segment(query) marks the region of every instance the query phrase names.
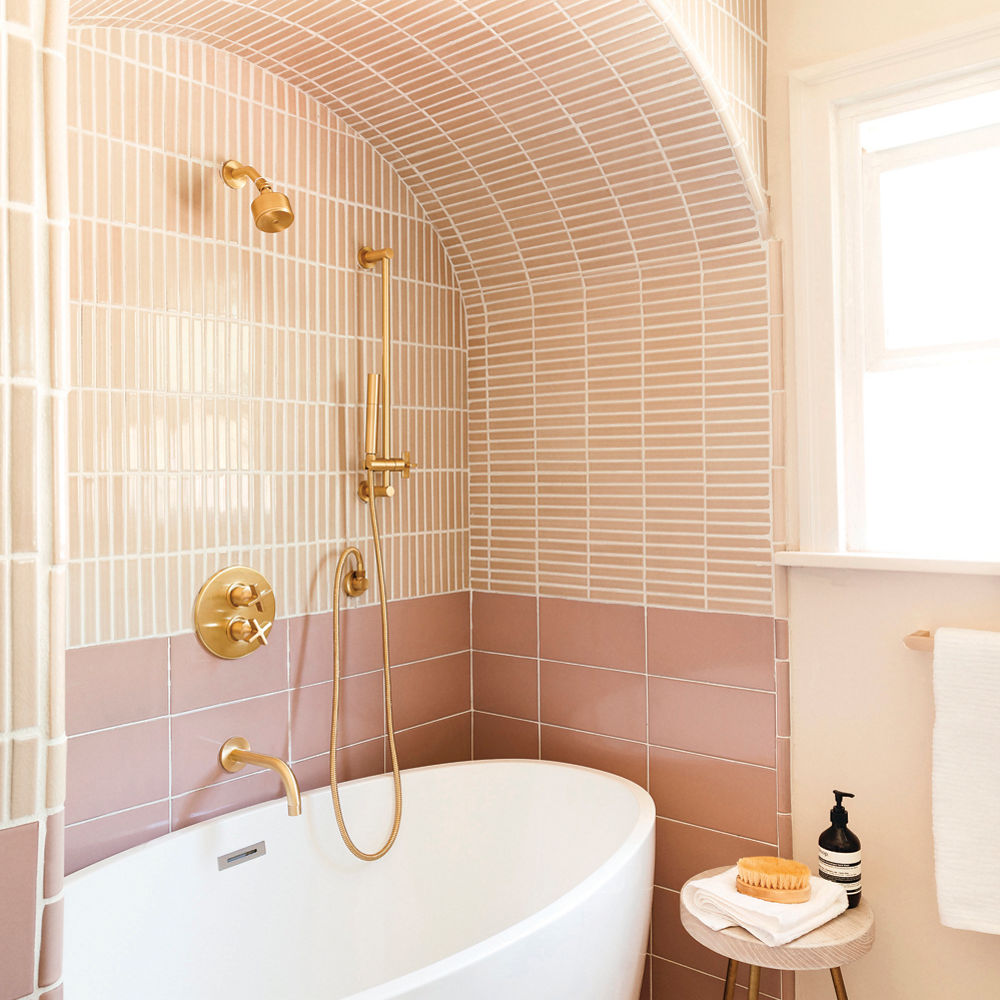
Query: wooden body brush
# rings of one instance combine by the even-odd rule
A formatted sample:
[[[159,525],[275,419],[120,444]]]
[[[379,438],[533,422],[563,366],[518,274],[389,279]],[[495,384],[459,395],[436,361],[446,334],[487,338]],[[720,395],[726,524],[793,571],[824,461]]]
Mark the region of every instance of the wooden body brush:
[[[738,859],[736,886],[738,892],[761,900],[783,903],[798,903],[808,901],[811,892],[810,869],[806,865],[795,861],[776,857],[759,856]]]

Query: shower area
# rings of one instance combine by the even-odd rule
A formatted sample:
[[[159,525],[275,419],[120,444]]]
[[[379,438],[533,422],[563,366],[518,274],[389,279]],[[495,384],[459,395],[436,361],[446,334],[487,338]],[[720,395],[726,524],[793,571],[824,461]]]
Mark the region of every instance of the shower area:
[[[785,543],[783,370],[779,247],[767,236],[763,101],[765,30],[763,4],[686,0],[460,0],[188,3],[123,0],[8,2],[3,30],[10,72],[5,210],[9,300],[0,383],[5,429],[3,476],[12,498],[0,536],[0,592],[11,596],[0,673],[0,845],[30,873],[8,888],[24,916],[0,953],[16,975],[0,985],[0,1000],[61,997],[62,875],[192,823],[279,795],[273,774],[221,771],[217,747],[235,732],[289,761],[304,791],[327,782],[336,556],[356,544],[374,567],[366,506],[357,493],[364,470],[366,372],[379,370],[379,273],[358,266],[359,247],[392,247],[392,440],[419,464],[379,506],[385,552],[396,738],[400,767],[494,757],[543,758],[611,770],[647,788],[657,803],[657,872],[644,998],[714,995],[725,961],[695,948],[678,924],[677,891],[689,875],[742,854],[790,853],[786,593],[772,554]],[[378,598],[373,586],[343,612],[340,779],[387,771]],[[267,646],[231,664],[209,656],[191,631],[191,606],[206,578],[235,562],[259,569],[272,583],[278,608]],[[220,169],[227,160],[254,165],[290,203],[295,222],[273,233],[255,227],[249,190],[230,191]],[[766,972],[761,993],[789,1000],[792,978]]]

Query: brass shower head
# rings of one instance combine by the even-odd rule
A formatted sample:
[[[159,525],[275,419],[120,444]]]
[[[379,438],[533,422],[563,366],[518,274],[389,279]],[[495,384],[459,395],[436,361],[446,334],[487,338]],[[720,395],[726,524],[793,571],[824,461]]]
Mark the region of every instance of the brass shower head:
[[[292,224],[294,217],[288,197],[272,190],[270,183],[252,167],[244,165],[234,160],[227,160],[222,166],[222,176],[225,183],[232,188],[238,189],[244,186],[248,178],[254,181],[259,193],[251,204],[255,225],[263,232],[272,233],[279,232],[287,228]]]
[[[295,218],[288,198],[284,195],[267,189],[251,202],[251,208],[256,226],[262,231],[270,233],[279,232],[289,227]]]

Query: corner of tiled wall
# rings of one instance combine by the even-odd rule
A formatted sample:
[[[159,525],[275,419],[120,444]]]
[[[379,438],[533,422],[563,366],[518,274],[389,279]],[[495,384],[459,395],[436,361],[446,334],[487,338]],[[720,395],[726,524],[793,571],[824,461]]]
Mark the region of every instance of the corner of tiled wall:
[[[0,146],[7,154],[0,193],[0,260],[6,261],[4,309],[0,319],[0,421],[5,430],[0,449],[0,485],[9,502],[0,518],[0,603],[5,615],[0,643],[0,917],[0,999],[61,997],[62,923],[62,838],[66,740],[62,713],[65,600],[64,493],[58,488],[65,475],[66,316],[64,307],[68,266],[65,142],[65,36],[68,4],[59,1],[8,0],[0,27],[0,47],[6,74],[5,103],[0,119]]]
[[[748,189],[764,228],[767,221],[767,181],[765,94],[766,68],[766,0],[744,0],[739,4],[717,0],[646,0],[663,17],[697,69],[724,121],[736,155],[742,166]]]
[[[783,265],[781,240],[772,239],[767,242],[768,264],[768,303],[770,350],[769,370],[772,407],[771,425],[772,503],[772,541],[774,554],[787,549],[789,540],[788,519],[787,424],[788,405],[785,382],[784,309],[782,271]],[[777,728],[779,771],[779,820],[781,832],[779,846],[787,857],[792,857],[790,782],[791,739],[789,697],[788,608],[787,568],[774,564],[774,608],[776,635],[776,674],[779,694]]]
[[[772,403],[771,439],[772,471],[772,522],[773,550],[775,554],[789,548],[793,532],[789,507],[788,431],[789,399],[786,387],[786,361],[784,316],[785,310],[783,273],[784,257],[782,240],[770,239],[767,244],[770,359],[769,365]],[[794,857],[791,815],[791,730],[788,583],[787,567],[774,564],[775,663],[777,699],[776,737],[777,741],[778,821],[778,852],[781,857]],[[795,1000],[795,972],[784,971],[781,975],[782,1000]]]

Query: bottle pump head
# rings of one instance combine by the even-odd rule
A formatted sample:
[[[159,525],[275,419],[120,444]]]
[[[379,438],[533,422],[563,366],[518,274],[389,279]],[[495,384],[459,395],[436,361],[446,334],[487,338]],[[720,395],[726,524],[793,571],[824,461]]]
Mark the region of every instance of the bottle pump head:
[[[848,820],[848,813],[842,804],[843,797],[854,797],[853,793],[842,792],[834,789],[833,793],[836,798],[836,806],[830,810],[830,816],[831,822],[836,826],[845,827]]]

